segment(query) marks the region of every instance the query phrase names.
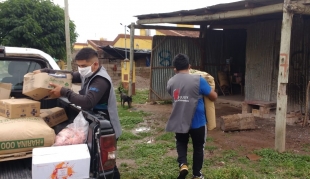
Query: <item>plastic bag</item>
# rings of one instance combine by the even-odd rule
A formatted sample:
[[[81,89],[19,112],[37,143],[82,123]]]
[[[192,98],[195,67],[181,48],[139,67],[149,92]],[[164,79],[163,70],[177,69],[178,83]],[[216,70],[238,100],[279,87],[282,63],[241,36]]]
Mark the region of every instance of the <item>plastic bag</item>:
[[[85,119],[82,112],[80,112],[76,117],[73,122],[73,123],[70,124],[65,128],[58,133],[56,137],[55,142],[53,146],[60,146],[78,144],[82,144],[86,142],[88,132],[89,124]]]

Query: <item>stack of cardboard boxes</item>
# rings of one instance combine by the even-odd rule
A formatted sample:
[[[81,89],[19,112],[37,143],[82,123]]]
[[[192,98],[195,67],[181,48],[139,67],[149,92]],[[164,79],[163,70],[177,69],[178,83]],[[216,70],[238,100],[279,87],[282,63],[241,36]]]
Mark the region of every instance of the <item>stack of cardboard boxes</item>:
[[[25,158],[33,155],[33,166],[32,170],[33,174],[33,179],[40,178],[46,178],[50,177],[55,173],[54,169],[50,172],[50,168],[55,168],[55,164],[64,162],[64,165],[60,167],[64,170],[58,173],[56,177],[67,176],[71,165],[69,166],[70,161],[90,160],[88,149],[85,143],[74,148],[81,150],[81,155],[75,154],[76,157],[69,155],[63,155],[62,153],[72,146],[50,147],[54,144],[56,135],[52,127],[53,127],[67,120],[68,120],[65,110],[62,108],[57,107],[49,109],[40,109],[41,104],[40,104],[39,100],[52,99],[56,97],[50,95],[50,90],[54,89],[49,83],[60,84],[62,87],[71,88],[72,84],[72,74],[55,74],[41,73],[37,74],[29,73],[24,76],[23,90],[23,94],[33,99],[21,98],[23,99],[18,99],[10,98],[12,84],[8,83],[0,83],[0,161],[12,160],[12,158]],[[76,177],[87,177],[89,167],[86,166],[82,173],[80,172],[74,171]],[[50,157],[46,158],[47,153],[51,153]],[[78,168],[80,164],[74,163]],[[52,154],[59,157],[51,157]],[[89,164],[89,161],[82,164]],[[37,147],[39,149],[32,150]]]

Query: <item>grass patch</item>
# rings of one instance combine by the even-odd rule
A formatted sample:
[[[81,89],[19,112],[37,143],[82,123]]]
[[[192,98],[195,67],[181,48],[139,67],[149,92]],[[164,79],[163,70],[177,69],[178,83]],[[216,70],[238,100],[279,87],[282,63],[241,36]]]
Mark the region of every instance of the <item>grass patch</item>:
[[[148,100],[149,94],[149,90],[136,90],[136,95],[133,96],[133,103],[138,104],[145,104]]]
[[[206,150],[210,152],[213,152],[219,147],[206,145],[205,147],[205,151]]]
[[[133,159],[129,156],[131,156],[131,154],[133,151],[134,150],[132,146],[132,142],[131,144],[125,144],[120,142],[122,141],[118,142],[117,157],[123,159]],[[120,144],[122,145],[119,145]]]
[[[148,137],[153,135],[152,134],[151,132],[140,132],[135,135],[137,135],[141,137],[142,138]]]
[[[157,158],[160,156],[163,156],[166,152],[167,150],[164,145],[160,144],[148,144],[145,143],[141,144],[137,144],[135,147],[135,149],[132,155],[133,155],[134,158],[139,159],[147,158],[149,160]]]
[[[310,152],[310,144],[304,144],[302,148],[302,150],[306,152]]]
[[[157,137],[156,136],[156,140],[171,141],[175,141],[175,134],[171,132],[166,132],[161,135]]]
[[[133,140],[138,140],[142,138],[141,136],[138,136],[134,134],[131,132],[123,131],[121,136],[119,138],[120,141]]]
[[[147,102],[148,101],[149,91],[150,90],[136,90],[136,94],[132,96],[132,100],[133,102],[131,103],[136,104],[143,104]],[[120,98],[120,94],[117,88],[115,91],[117,101],[120,102],[121,102]],[[128,94],[126,90],[125,89],[124,93]]]
[[[213,138],[209,137],[207,137],[206,142],[213,142],[215,140]]]
[[[208,174],[206,170],[204,173],[206,173],[205,178],[208,179],[255,179],[259,176],[256,176],[255,172],[250,170],[246,170],[242,168],[233,166],[226,166],[226,167],[218,169],[214,169],[208,170]]]
[[[256,151],[256,154],[262,157],[262,159],[260,159],[259,167],[259,171],[273,176],[279,176],[290,178],[310,178],[310,156],[306,155],[299,155],[287,152],[285,153],[279,153],[273,150],[269,149],[261,149],[263,150]]]
[[[151,131],[136,133],[132,133],[132,129],[144,125],[144,118],[150,114],[138,110],[125,108],[119,106],[119,115],[123,129],[123,133],[119,139],[118,146],[117,159],[123,159],[132,160],[134,165],[124,163],[120,163],[120,171],[123,179],[144,179],[148,178],[157,179],[166,179],[177,178],[178,172],[178,164],[175,157],[171,156],[177,156],[175,142],[174,133],[166,132],[163,126],[157,125],[153,125]],[[240,145],[232,150],[227,150],[220,148],[221,144],[216,143],[213,138],[209,137],[206,140],[205,150],[213,154],[210,155],[206,154],[202,171],[207,179],[295,179],[299,178],[306,179],[310,179],[310,156],[304,155],[298,155],[292,152],[279,153],[271,149],[265,149],[254,151],[255,154],[261,156],[261,160],[251,161],[243,154],[248,151],[245,147]],[[145,103],[148,95],[148,90],[140,91],[138,90],[136,95],[133,97],[134,103]],[[192,172],[192,154],[193,150],[191,138],[188,145],[189,178]],[[157,119],[151,119],[159,122],[167,120],[162,114],[156,114]],[[155,139],[153,143],[149,144],[142,139],[154,136]],[[304,152],[310,152],[310,144],[306,144],[301,147]],[[224,137],[228,140],[234,134],[230,133],[225,133]]]
[[[122,128],[127,129],[132,129],[136,127],[136,125],[142,122],[143,122],[143,118],[141,117],[134,117],[130,116],[127,116],[120,118],[120,121]]]
[[[133,111],[129,109],[123,108],[119,106],[118,111],[119,116],[121,125],[123,129],[131,129],[135,128],[137,124],[144,122],[143,117],[150,115],[142,111]]]

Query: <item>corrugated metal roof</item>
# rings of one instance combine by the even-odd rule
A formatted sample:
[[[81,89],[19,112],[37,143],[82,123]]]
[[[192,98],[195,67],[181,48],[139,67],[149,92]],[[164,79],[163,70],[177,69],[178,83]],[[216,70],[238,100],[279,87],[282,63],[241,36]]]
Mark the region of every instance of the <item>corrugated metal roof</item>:
[[[125,58],[125,54],[126,52],[129,59],[130,55],[130,49],[126,48],[128,49],[123,48],[115,47],[109,45],[107,46],[100,46],[99,48],[106,52],[108,54],[116,58]],[[134,58],[137,59],[143,57],[152,55],[150,50],[145,50],[137,49],[139,50],[134,50]]]
[[[199,37],[200,32],[198,31],[189,31],[173,30],[165,30],[157,29],[158,32],[159,30],[159,32],[164,34],[168,36],[180,36],[195,37]]]
[[[136,17],[140,20],[145,19],[159,18],[172,17],[184,16],[193,15],[204,15],[216,13],[221,12],[239,10],[249,8],[245,6],[247,5],[245,4],[254,4],[256,8],[257,7],[265,6],[273,4],[282,3],[283,3],[283,0],[243,0],[245,1],[240,1],[229,3],[219,4],[202,8],[190,10],[183,10],[165,13],[156,13],[133,16]]]

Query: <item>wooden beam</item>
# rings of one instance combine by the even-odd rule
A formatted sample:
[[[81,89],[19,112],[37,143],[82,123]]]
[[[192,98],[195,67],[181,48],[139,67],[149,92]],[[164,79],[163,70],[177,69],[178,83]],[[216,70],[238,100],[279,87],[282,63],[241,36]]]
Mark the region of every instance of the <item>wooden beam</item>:
[[[137,29],[154,29],[169,30],[177,30],[192,31],[200,31],[200,28],[196,28],[182,27],[177,27],[167,26],[163,26],[147,25],[134,25],[134,28]],[[131,28],[131,26],[128,26],[128,28]]]
[[[284,0],[283,12],[283,16],[281,32],[281,36],[279,62],[278,84],[277,99],[276,117],[275,130],[275,149],[279,152],[285,152],[286,130],[286,125],[287,103],[287,97],[286,90],[288,82],[289,73],[290,55],[290,51],[291,33],[293,18],[293,13],[289,9],[290,0]]]
[[[245,8],[254,8],[255,6],[255,4],[251,2],[245,2]]]
[[[283,11],[283,3],[276,4],[265,6],[259,7],[255,7],[253,3],[246,3],[245,6],[247,9],[231,11],[215,13],[211,14],[203,15],[193,15],[173,17],[166,17],[156,18],[142,19],[137,21],[137,24],[144,24],[165,23],[185,23],[202,22],[220,20],[237,18],[246,17],[250,17],[267,14],[278,13]],[[287,7],[288,11],[298,14],[310,15],[310,0],[302,0],[300,1],[296,1],[290,2],[290,3]]]
[[[248,17],[267,14],[283,12],[283,3],[278,3],[280,4],[275,4],[261,7],[232,11],[223,12],[211,14],[203,15],[194,15],[186,16],[172,17],[160,18],[142,19],[137,21],[137,24],[144,24],[165,23],[178,23],[193,22],[197,22],[210,21],[228,19],[244,17]]]
[[[288,7],[288,10],[296,14],[299,14],[310,15],[310,0],[304,0],[302,1],[297,1],[297,2],[295,1],[291,3]]]
[[[246,24],[237,24],[235,25],[210,25],[210,28],[212,29],[216,28],[214,29],[245,29],[249,26]]]

